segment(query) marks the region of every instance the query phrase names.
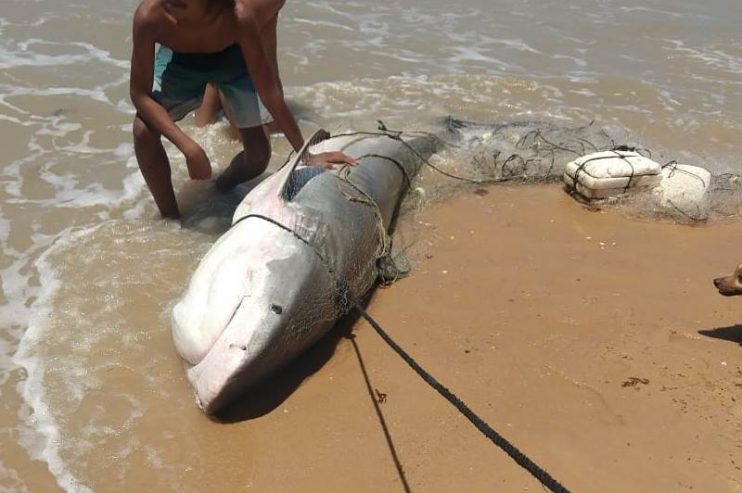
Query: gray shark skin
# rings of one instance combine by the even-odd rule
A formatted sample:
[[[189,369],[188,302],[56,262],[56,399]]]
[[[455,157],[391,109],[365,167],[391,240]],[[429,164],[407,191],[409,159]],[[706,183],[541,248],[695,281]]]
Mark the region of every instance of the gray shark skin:
[[[400,200],[422,163],[421,157],[427,157],[435,151],[435,139],[420,137],[403,141],[388,135],[332,137],[313,146],[311,152],[342,150],[359,160],[358,166],[329,170],[300,167],[304,149],[293,160],[250,192],[236,210],[231,228],[217,240],[198,266],[185,293],[172,311],[173,335],[176,350],[187,363],[187,375],[195,390],[198,403],[207,414],[215,414],[273,372],[281,368],[323,336],[348,309],[347,299],[361,297],[371,289],[377,277],[376,261],[383,249],[384,238]]]

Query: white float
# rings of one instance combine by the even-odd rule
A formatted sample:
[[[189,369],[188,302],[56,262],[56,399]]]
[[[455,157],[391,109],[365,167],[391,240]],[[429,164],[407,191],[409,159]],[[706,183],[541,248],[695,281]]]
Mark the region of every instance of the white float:
[[[709,189],[712,177],[709,171],[700,167],[683,164],[669,164],[662,169],[662,182],[652,191],[659,205],[672,213],[679,212],[694,219],[701,220],[708,218],[709,200]]]
[[[639,190],[650,189],[660,184],[662,177],[660,164],[633,151],[613,150],[598,152],[583,156],[567,164],[563,176],[564,182],[569,189],[590,200],[612,197]]]

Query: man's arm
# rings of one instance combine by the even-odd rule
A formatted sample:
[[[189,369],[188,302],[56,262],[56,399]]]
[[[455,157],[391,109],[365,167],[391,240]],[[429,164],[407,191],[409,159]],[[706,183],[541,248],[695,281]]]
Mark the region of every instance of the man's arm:
[[[240,30],[239,43],[249,71],[259,95],[264,104],[294,149],[297,153],[304,144],[304,140],[296,121],[287,106],[284,97],[282,87],[276,70],[266,56],[258,29],[258,25],[251,13],[247,12],[244,6],[240,5],[237,12],[238,26]],[[355,159],[340,151],[332,151],[309,156],[307,164],[318,167],[331,168],[339,164],[358,164]]]
[[[140,5],[135,14],[133,25],[133,46],[130,77],[130,97],[141,119],[153,130],[163,135],[175,145],[185,155],[191,179],[205,179],[210,177],[211,169],[209,161],[201,147],[179,128],[165,109],[153,99],[151,91],[154,75],[154,63],[155,41],[152,33],[153,27],[152,14],[148,12],[146,7]]]
[[[253,14],[245,7],[238,3],[237,18],[239,33],[238,41],[251,77],[261,99],[296,152],[304,145],[304,139],[296,122],[285,102],[279,81],[273,68],[266,56],[259,33],[258,24]]]

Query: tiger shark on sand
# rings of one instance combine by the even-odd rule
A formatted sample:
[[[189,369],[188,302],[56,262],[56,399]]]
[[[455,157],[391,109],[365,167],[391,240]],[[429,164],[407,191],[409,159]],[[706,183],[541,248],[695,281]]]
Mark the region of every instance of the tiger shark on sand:
[[[218,239],[199,264],[185,293],[172,311],[172,330],[176,350],[187,363],[187,375],[195,390],[199,405],[208,414],[217,413],[262,380],[285,365],[324,335],[349,308],[348,300],[360,298],[371,289],[377,277],[377,260],[388,251],[387,233],[400,200],[424,158],[434,152],[436,141],[430,137],[402,138],[395,134],[352,134],[331,138],[324,132],[318,132],[290,162],[251,191],[237,208],[230,229]],[[358,159],[358,166],[327,170],[302,166],[306,149],[316,152],[341,150]]]

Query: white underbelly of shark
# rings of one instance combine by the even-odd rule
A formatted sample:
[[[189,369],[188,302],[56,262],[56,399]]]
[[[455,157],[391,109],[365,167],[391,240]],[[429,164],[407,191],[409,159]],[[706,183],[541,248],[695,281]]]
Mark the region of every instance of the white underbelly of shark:
[[[359,160],[359,165],[334,170],[300,167],[302,153],[250,192],[236,210],[231,228],[221,236],[204,257],[192,277],[185,294],[173,309],[173,338],[177,351],[187,363],[187,375],[195,390],[199,404],[207,414],[215,414],[273,372],[281,368],[324,335],[349,308],[348,300],[360,298],[372,288],[377,277],[376,260],[386,252],[386,235],[399,202],[425,157],[434,152],[435,140],[425,137],[402,140],[393,135],[369,135],[360,134],[329,138],[318,143],[321,137],[310,140],[312,153],[340,149]]]

